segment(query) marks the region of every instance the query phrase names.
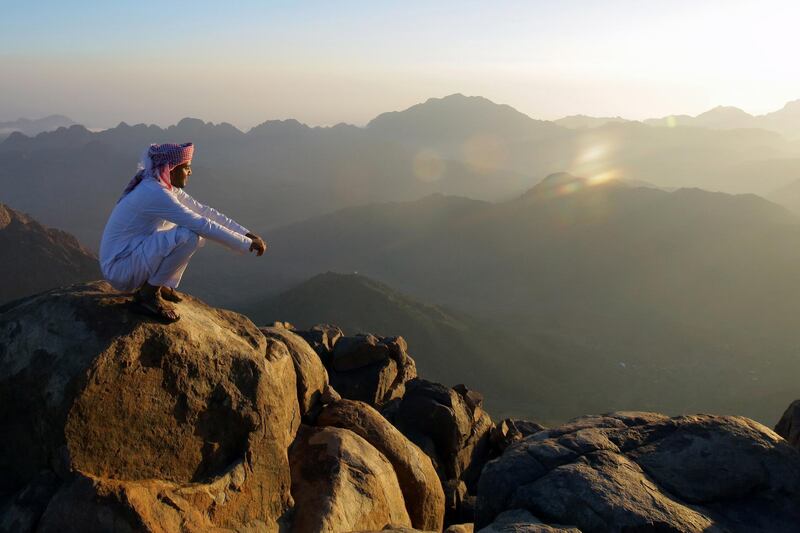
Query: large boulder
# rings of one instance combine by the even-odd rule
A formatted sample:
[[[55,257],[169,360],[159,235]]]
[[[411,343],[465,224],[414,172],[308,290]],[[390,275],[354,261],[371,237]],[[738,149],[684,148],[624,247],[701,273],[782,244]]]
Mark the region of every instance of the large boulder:
[[[374,406],[380,408],[392,400],[401,398],[405,391],[405,384],[417,376],[415,361],[408,355],[406,341],[401,337],[380,337],[370,334],[340,337],[334,344],[328,363],[328,368],[331,384],[344,398],[362,401]]]
[[[46,506],[39,529],[43,531],[98,531],[110,523],[133,524],[135,530],[169,531],[146,525],[160,522],[148,512],[173,516],[178,523],[197,524],[206,529],[214,527],[274,530],[292,504],[287,450],[300,424],[293,361],[284,343],[266,337],[244,316],[210,307],[189,295],[177,306],[182,319],[168,326],[129,312],[130,297],[115,292],[102,281],[50,291],[0,307],[0,433],[4,437],[0,455],[0,501],[12,502],[2,508],[18,517]],[[41,486],[42,473],[49,473],[51,480],[48,491],[33,490]],[[40,494],[34,502],[25,494]]]
[[[366,440],[387,458],[394,468],[403,494],[413,527],[423,530],[441,531],[444,517],[444,495],[440,481],[429,457],[386,420],[373,408],[366,403],[344,399],[325,406],[320,413],[316,422],[318,426],[333,426],[348,429]]]
[[[463,481],[471,494],[474,488],[483,466],[488,459],[490,432],[493,426],[489,416],[464,388],[462,392],[422,379],[414,379],[407,384],[406,391],[394,419],[395,425],[418,446],[430,454],[443,482],[453,479]]]
[[[800,518],[800,454],[770,429],[746,418],[704,415],[673,417],[649,413],[620,412],[602,416],[582,417],[557,428],[540,431],[510,446],[501,456],[486,465],[479,482],[476,527],[488,526],[505,510],[523,509],[551,523],[570,524],[585,532],[662,531],[688,532],[715,531],[774,533],[796,531]]]
[[[303,425],[300,430],[290,450],[290,457],[292,477],[292,493],[296,502],[292,524],[292,530],[298,533],[314,532],[320,533],[367,530],[379,530],[389,524],[411,528],[411,523],[397,477],[391,463],[377,450],[365,440],[351,431],[335,427],[312,427]]]
[[[343,332],[338,326],[327,324],[316,324],[308,330],[296,330],[295,333],[302,337],[318,354],[323,364],[327,366],[330,362],[335,344],[339,339],[343,337]]]
[[[297,378],[297,391],[301,414],[305,415],[317,406],[328,383],[328,377],[327,372],[315,350],[300,336],[285,327],[264,327],[259,330],[268,338],[275,339],[284,343],[288,349],[293,361]]]

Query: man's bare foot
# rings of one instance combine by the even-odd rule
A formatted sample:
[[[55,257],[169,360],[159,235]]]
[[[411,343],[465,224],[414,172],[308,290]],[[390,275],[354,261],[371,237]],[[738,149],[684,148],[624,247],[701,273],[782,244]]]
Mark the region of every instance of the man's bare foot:
[[[166,286],[162,286],[160,290],[160,294],[162,298],[166,300],[171,302],[178,303],[183,301],[183,299],[178,292],[174,289]]]

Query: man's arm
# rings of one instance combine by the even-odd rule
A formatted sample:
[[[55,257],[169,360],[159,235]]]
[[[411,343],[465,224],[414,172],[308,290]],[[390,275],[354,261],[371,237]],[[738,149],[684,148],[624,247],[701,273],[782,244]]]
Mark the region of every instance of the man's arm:
[[[177,189],[175,192],[175,196],[181,204],[190,210],[195,212],[203,216],[236,233],[250,237],[249,230],[227,216],[213,208],[205,205],[199,202],[183,190]]]
[[[188,229],[204,237],[224,245],[232,250],[243,253],[249,250],[253,244],[253,239],[230,229],[211,219],[183,205],[175,195],[161,188],[149,197],[145,208],[148,213]]]

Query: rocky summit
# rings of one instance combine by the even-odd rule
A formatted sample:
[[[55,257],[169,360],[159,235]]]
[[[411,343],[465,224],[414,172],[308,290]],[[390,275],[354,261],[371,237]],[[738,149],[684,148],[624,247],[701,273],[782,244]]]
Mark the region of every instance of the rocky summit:
[[[302,331],[285,322],[258,327],[243,315],[211,307],[189,295],[178,305],[182,320],[167,326],[131,312],[130,295],[118,293],[102,281],[59,288],[3,305],[0,314],[0,532],[259,532],[442,531],[453,532],[791,532],[800,524],[800,453],[797,449],[797,404],[789,408],[775,432],[744,417],[701,415],[671,417],[653,413],[624,412],[582,417],[551,429],[529,420],[493,420],[483,408],[483,395],[462,384],[448,386],[420,378],[404,337],[384,337],[323,324]]]

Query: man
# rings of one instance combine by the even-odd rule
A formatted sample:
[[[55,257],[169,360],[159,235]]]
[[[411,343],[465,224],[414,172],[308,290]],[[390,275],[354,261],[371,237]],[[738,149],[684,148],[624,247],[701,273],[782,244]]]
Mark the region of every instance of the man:
[[[103,275],[117,290],[128,291],[135,290],[134,301],[138,309],[166,323],[176,322],[180,317],[171,302],[180,302],[182,297],[175,291],[192,255],[208,238],[240,253],[253,250],[260,257],[267,247],[262,239],[223,214],[198,202],[183,191],[191,174],[191,164],[194,148],[192,143],[180,144],[152,144],[143,156],[139,171],[127,186],[112,212],[105,227],[100,247],[100,262]]]

